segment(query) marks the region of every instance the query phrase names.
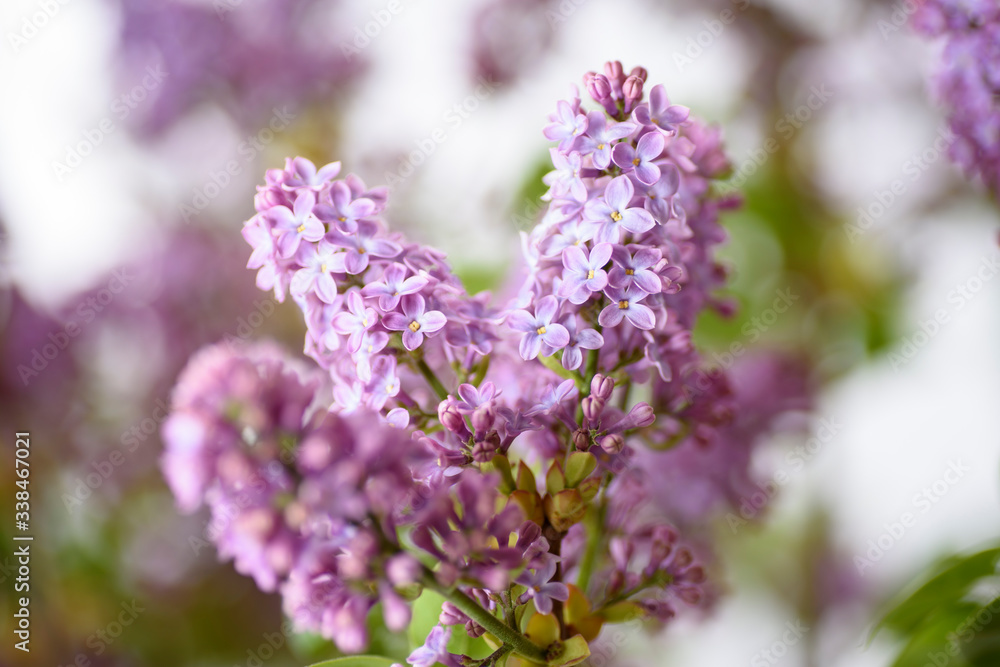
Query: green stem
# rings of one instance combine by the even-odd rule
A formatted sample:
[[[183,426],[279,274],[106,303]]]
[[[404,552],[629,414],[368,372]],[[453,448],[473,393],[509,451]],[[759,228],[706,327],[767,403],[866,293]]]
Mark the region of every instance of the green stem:
[[[576,586],[587,597],[590,582],[596,563],[599,548],[602,542],[603,527],[606,518],[607,506],[606,496],[602,487],[600,500],[597,509],[592,509],[588,512],[586,525],[587,537],[586,548],[580,562]],[[605,486],[611,476],[605,476]]]
[[[441,400],[445,400],[448,396],[448,392],[436,375],[423,358],[416,359],[416,367],[426,380]]]
[[[473,599],[457,588],[448,588],[440,585],[431,574],[424,578],[424,586],[436,591],[453,604],[470,618],[484,628],[515,653],[529,660],[543,664],[547,663],[546,651],[536,645],[515,629],[510,627],[496,617],[481,606]]]

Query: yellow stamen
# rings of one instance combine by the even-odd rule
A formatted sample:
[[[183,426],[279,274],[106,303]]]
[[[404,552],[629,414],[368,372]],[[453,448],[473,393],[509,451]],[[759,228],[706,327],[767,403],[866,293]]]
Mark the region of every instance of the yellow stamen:
[[[305,231],[306,227],[304,224],[300,224],[297,228],[296,232],[301,233]]]
[[[408,328],[413,332],[417,332],[420,330],[421,326],[417,321],[411,321]]]
[[[321,268],[321,273],[327,273],[327,265],[325,264],[321,264],[320,270]]]
[[[630,303],[626,300],[619,300],[618,305],[619,309],[628,309]]]
[[[632,269],[626,269],[625,271],[626,275],[632,276],[633,274],[634,276],[634,270]]]
[[[605,148],[605,144],[603,143],[599,144],[598,144],[597,148],[598,150],[602,150]]]
[[[640,164],[641,160],[637,157],[633,159],[632,163],[634,166],[638,166]]]
[[[356,251],[360,254],[365,254],[366,252],[365,248],[361,247]]]
[[[546,333],[546,329],[543,325],[536,330],[536,331],[538,335],[543,335]]]
[[[593,279],[595,274],[595,271],[593,270],[589,270],[588,275],[588,280]]]
[[[612,210],[610,218],[611,217],[613,221],[617,222],[621,220],[623,216],[622,215],[622,214],[617,211],[613,211]]]

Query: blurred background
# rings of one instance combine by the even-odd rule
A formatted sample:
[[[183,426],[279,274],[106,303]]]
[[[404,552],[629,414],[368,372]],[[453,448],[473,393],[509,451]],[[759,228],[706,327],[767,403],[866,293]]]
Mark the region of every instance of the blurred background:
[[[558,101],[608,59],[645,67],[675,102],[724,129],[733,175],[720,189],[742,192],[745,205],[724,217],[733,317],[705,316],[696,340],[719,365],[729,368],[741,354],[732,344],[790,354],[808,369],[814,407],[807,432],[763,442],[754,455],[760,491],[707,527],[718,539],[727,593],[709,619],[683,619],[656,637],[638,632],[616,651],[613,664],[876,666],[892,664],[902,640],[884,632],[869,644],[867,636],[884,602],[942,556],[991,544],[1000,533],[997,508],[1000,383],[1000,254],[996,204],[946,159],[950,133],[927,88],[941,46],[913,35],[904,2],[750,0],[503,0],[421,3],[389,0],[6,0],[0,10],[0,418],[5,463],[0,467],[5,509],[14,489],[13,432],[32,434],[32,654],[13,651],[11,521],[0,521],[1,663],[63,665],[303,665],[337,655],[330,643],[286,631],[277,599],[217,560],[206,515],[179,516],[158,470],[159,432],[175,376],[194,349],[224,338],[274,337],[297,351],[304,331],[296,310],[255,289],[240,231],[265,170],[296,154],[323,164],[337,159],[371,185],[389,184],[392,226],[445,250],[471,291],[496,287],[518,265],[520,232],[535,223],[549,156],[541,129]],[[400,639],[382,635],[372,650],[390,652]]]

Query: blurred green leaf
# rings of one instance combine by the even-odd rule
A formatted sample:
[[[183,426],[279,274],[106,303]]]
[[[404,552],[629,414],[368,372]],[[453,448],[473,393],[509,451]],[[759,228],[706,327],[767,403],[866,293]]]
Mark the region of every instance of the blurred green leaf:
[[[904,635],[909,635],[913,633],[931,618],[950,613],[961,605],[963,599],[978,580],[995,573],[997,562],[1000,558],[1000,547],[965,556],[954,556],[947,559],[936,568],[936,572],[926,583],[900,602],[892,604],[890,609],[876,625],[872,632],[872,637],[884,627]]]
[[[390,667],[397,662],[389,658],[374,656],[350,656],[314,664],[310,667]]]

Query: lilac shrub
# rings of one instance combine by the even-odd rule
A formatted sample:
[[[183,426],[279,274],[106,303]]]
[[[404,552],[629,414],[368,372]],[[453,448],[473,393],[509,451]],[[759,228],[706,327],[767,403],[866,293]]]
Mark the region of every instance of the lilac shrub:
[[[709,580],[710,547],[683,534],[706,514],[686,512],[672,481],[678,468],[703,477],[716,504],[739,498],[732,484],[749,478],[750,449],[783,413],[802,406],[782,395],[737,398],[726,370],[706,365],[691,340],[695,320],[705,309],[731,310],[715,293],[727,277],[713,250],[726,238],[717,217],[738,200],[714,195],[710,184],[728,169],[718,131],[690,118],[686,108],[671,104],[662,85],[646,90],[646,70],[624,71],[617,61],[584,78],[593,110],[578,97],[560,102],[544,134],[554,142],[545,211],[537,228],[521,237],[527,269],[509,304],[494,306],[489,294],[469,295],[438,250],[409,241],[384,224],[388,190],[370,186],[335,163],[319,168],[299,157],[268,173],[255,198],[257,213],[243,226],[258,287],[295,302],[305,315],[307,365],[264,343],[209,348],[192,359],[175,392],[162,466],[182,511],[205,505],[223,520],[215,538],[220,553],[265,590],[281,592],[287,614],[301,627],[333,639],[345,653],[365,650],[369,612],[379,602],[386,627],[399,632],[411,622],[410,602],[428,588],[444,597],[439,624],[409,657],[410,665],[492,665],[512,654],[531,663],[570,665],[584,660],[605,625],[640,619],[659,627],[687,608],[706,608],[718,593]],[[482,660],[447,651],[454,632],[485,640],[495,653]]]

